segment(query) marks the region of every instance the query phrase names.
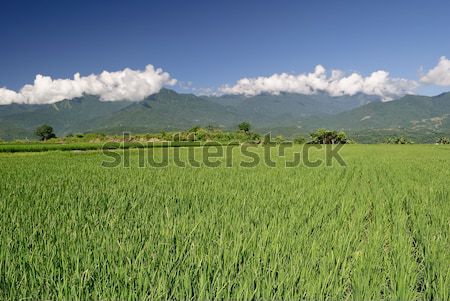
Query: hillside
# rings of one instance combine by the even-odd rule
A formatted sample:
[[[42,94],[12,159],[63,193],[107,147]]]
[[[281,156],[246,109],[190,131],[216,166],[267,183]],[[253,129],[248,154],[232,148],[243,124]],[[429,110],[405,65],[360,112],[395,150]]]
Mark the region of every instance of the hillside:
[[[394,101],[386,102],[373,102],[355,109],[334,115],[328,115],[312,118],[305,118],[298,124],[305,128],[326,127],[344,129],[360,130],[373,129],[398,129],[421,130],[434,130],[449,129],[450,125],[448,117],[450,116],[450,93],[446,93],[433,97],[408,95]]]
[[[429,141],[428,137],[433,137],[450,132],[450,93],[446,93],[433,97],[408,95],[394,101],[382,102],[377,98],[361,94],[350,97],[331,97],[325,94],[307,95],[283,93],[279,95],[260,95],[251,97],[228,95],[217,97],[196,96],[192,94],[183,94],[163,88],[159,93],[153,95],[140,102],[117,101],[113,102],[101,101],[96,96],[86,96],[49,105],[12,105],[0,106],[0,139],[31,138],[36,126],[46,123],[54,127],[57,135],[66,135],[70,133],[89,132],[99,132],[116,134],[126,130],[135,133],[184,130],[196,125],[219,127],[225,129],[234,129],[239,122],[245,120],[250,122],[256,131],[293,136],[297,134],[305,134],[319,127],[342,129],[351,133],[365,142],[373,142],[376,137],[405,134],[414,137],[420,137],[419,141]]]
[[[145,131],[176,130],[182,130],[197,125],[213,125],[219,127],[227,127],[237,123],[241,118],[236,110],[191,94],[181,94],[171,90],[163,89],[158,93],[151,96],[141,102],[133,103],[109,116],[105,116],[95,121],[92,128],[107,132],[121,130]]]
[[[333,114],[354,108],[377,99],[364,95],[359,95],[352,97],[331,97],[327,95],[305,95],[297,94],[261,95],[253,97],[236,96],[228,95],[217,97],[196,96],[192,94],[183,94],[163,88],[159,93],[153,95],[140,102],[130,102],[120,101],[110,102],[100,101],[98,97],[92,96],[86,96],[49,105],[12,105],[0,106],[0,112],[1,138],[6,139],[30,137],[34,129],[45,122],[53,126],[57,135],[65,135],[69,133],[101,131],[107,133],[118,133],[124,131],[136,132],[182,130],[197,125],[210,125],[226,129],[234,128],[240,121],[247,120],[259,128],[283,125],[290,126],[305,117],[317,114]]]
[[[125,101],[111,102],[106,102],[100,101],[98,97],[94,96],[85,96],[80,98],[75,98],[71,100],[65,100],[54,104],[36,105],[22,105],[0,106],[1,110],[0,121],[5,124],[13,125],[20,128],[29,133],[28,136],[32,135],[33,130],[38,126],[45,123],[51,125],[56,131],[57,135],[83,131],[98,118],[102,116],[107,116],[131,104]]]
[[[241,115],[243,119],[251,121],[256,127],[274,127],[282,125],[290,125],[294,124],[303,118],[310,116],[328,114],[334,114],[350,110],[372,102],[380,102],[379,98],[367,95],[361,94],[353,96],[331,97],[327,94],[309,95],[290,93],[281,93],[277,95],[264,94],[250,97],[239,95],[226,95],[218,97],[210,97],[204,98],[216,103],[232,108],[237,111]]]

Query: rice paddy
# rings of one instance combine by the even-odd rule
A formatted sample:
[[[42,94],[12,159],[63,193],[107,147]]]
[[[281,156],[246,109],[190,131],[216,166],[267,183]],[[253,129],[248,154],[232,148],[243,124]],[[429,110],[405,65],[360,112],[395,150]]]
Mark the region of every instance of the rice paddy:
[[[262,164],[252,168],[244,168],[236,164],[230,167],[221,164],[217,167],[179,167],[170,160],[167,168],[138,167],[138,150],[130,151],[131,163],[128,167],[104,168],[101,163],[105,158],[101,152],[70,152],[0,153],[0,299],[146,299],[150,300],[167,299],[199,300],[224,299],[259,299],[450,300],[450,147],[433,145],[347,145],[340,151],[347,165],[286,168],[282,163],[272,167]],[[323,157],[323,150],[312,150],[312,157]],[[188,148],[178,148],[182,156],[187,156]],[[236,149],[233,160],[240,161],[241,156]],[[197,158],[202,155],[200,146],[196,151]],[[262,154],[262,147],[255,147],[257,153]]]

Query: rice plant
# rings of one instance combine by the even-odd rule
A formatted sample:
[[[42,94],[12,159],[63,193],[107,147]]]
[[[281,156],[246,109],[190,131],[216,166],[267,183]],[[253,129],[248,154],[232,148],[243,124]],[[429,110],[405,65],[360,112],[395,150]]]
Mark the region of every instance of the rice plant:
[[[131,151],[131,167],[105,168],[101,166],[103,155],[99,152],[0,153],[0,298],[13,300],[24,299],[174,299],[191,300],[230,299],[234,300],[265,299],[445,300],[450,299],[450,169],[450,147],[435,145],[346,145],[341,153],[348,165],[285,168],[282,164],[272,167],[261,164],[253,168],[243,168],[236,164],[231,167],[177,167],[172,161],[166,168],[138,167],[138,150]],[[181,155],[187,156],[188,149],[180,148]],[[240,161],[240,154],[236,151],[233,160]],[[312,156],[321,156],[322,151],[318,150]]]

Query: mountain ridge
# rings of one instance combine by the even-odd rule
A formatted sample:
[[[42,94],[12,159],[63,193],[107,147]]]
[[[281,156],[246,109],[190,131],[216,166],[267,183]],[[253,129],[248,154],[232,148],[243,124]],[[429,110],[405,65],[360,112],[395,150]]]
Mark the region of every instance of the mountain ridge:
[[[57,135],[87,132],[119,133],[123,131],[138,132],[151,132],[184,130],[196,125],[205,126],[209,125],[227,130],[236,128],[237,124],[244,120],[250,122],[256,131],[266,131],[272,129],[280,129],[280,133],[290,135],[297,132],[304,134],[319,127],[340,129],[352,132],[377,130],[386,131],[417,131],[425,134],[429,132],[445,132],[450,129],[450,93],[443,93],[434,97],[413,95],[408,95],[393,101],[381,102],[379,98],[362,94],[351,96],[332,97],[326,94],[306,95],[290,93],[281,93],[277,95],[265,94],[249,97],[239,95],[201,96],[180,93],[167,89],[163,89],[158,93],[154,94],[139,102],[117,101],[102,101],[96,96],[87,95],[69,100],[65,100],[53,104],[29,105],[16,104],[0,106],[0,139],[32,138],[34,129],[41,124],[47,123],[54,127]]]

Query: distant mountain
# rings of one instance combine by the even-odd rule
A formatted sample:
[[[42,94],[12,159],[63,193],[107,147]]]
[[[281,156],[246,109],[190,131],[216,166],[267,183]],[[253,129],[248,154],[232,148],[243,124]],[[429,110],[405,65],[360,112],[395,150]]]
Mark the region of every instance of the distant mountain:
[[[373,102],[355,109],[337,114],[306,118],[299,123],[302,127],[309,128],[314,128],[318,126],[345,129],[356,129],[360,130],[365,129],[398,129],[421,130],[429,130],[450,129],[450,93],[446,93],[433,97],[408,95],[394,101],[386,102]]]
[[[179,93],[163,88],[159,93],[153,95],[140,102],[114,101],[115,102],[102,101],[96,96],[85,96],[48,105],[10,105],[0,106],[0,139],[33,138],[33,131],[37,126],[46,123],[54,127],[57,135],[88,132],[119,133],[123,131],[138,133],[164,131],[184,130],[196,125],[206,126],[211,125],[225,129],[235,129],[237,124],[242,121],[249,121],[257,131],[278,133],[290,136],[300,133],[305,134],[319,127],[345,130],[366,141],[373,141],[372,136],[380,136],[399,133],[405,133],[425,137],[450,132],[450,92],[434,97],[408,95],[394,101],[382,102],[376,97],[360,94],[353,96],[332,97],[326,94],[310,95],[283,93],[276,95],[260,95],[251,97],[228,95],[218,97],[200,96]]]
[[[21,139],[30,139],[34,140],[36,137],[34,136],[33,131],[27,130],[18,126],[17,125],[6,122],[0,120],[0,140],[12,140],[20,138]]]
[[[234,109],[246,120],[250,121],[256,126],[261,127],[287,125],[292,125],[306,117],[315,115],[334,114],[350,110],[372,102],[380,102],[379,97],[360,94],[353,96],[349,96],[331,97],[327,94],[307,95],[292,93],[281,93],[278,95],[265,94],[249,97],[238,95],[226,95],[218,97],[203,97],[211,101]]]
[[[98,97],[94,96],[83,96],[85,97],[75,98],[71,100],[66,100],[52,104],[36,105],[19,105],[15,104],[7,106],[0,106],[0,123],[12,125],[26,132],[28,137],[32,137],[34,129],[38,126],[45,123],[51,125],[59,135],[77,132],[80,132],[90,127],[89,124],[94,123],[97,118],[109,115],[120,110],[130,105],[130,103],[125,101],[106,102],[100,101]]]
[[[239,113],[234,109],[191,94],[179,94],[172,90],[163,89],[158,93],[153,95],[140,102],[133,103],[109,116],[105,116],[97,120],[93,123],[93,127],[104,132],[111,132],[128,130],[133,132],[183,130],[196,125],[201,125],[205,126],[210,125],[225,128],[235,124],[242,118]]]
[[[35,110],[40,108],[44,106],[40,105],[36,105],[20,104],[11,104],[9,105],[0,105],[0,118],[6,116],[11,115],[18,114],[35,111]]]
[[[119,133],[123,131],[139,132],[183,130],[196,125],[210,125],[227,129],[233,128],[241,121],[245,120],[249,121],[256,127],[266,127],[295,124],[304,117],[319,114],[331,114],[348,110],[379,99],[365,95],[359,95],[351,97],[331,97],[327,95],[306,95],[285,93],[278,95],[262,95],[251,97],[226,95],[217,97],[196,96],[192,94],[182,94],[163,88],[159,93],[153,95],[140,102],[113,101],[115,102],[101,101],[95,96],[87,96],[45,105],[24,105],[16,104],[0,106],[0,138],[4,139],[33,137],[33,130],[38,126],[45,123],[54,127],[57,135],[66,135],[70,133],[89,132]]]

